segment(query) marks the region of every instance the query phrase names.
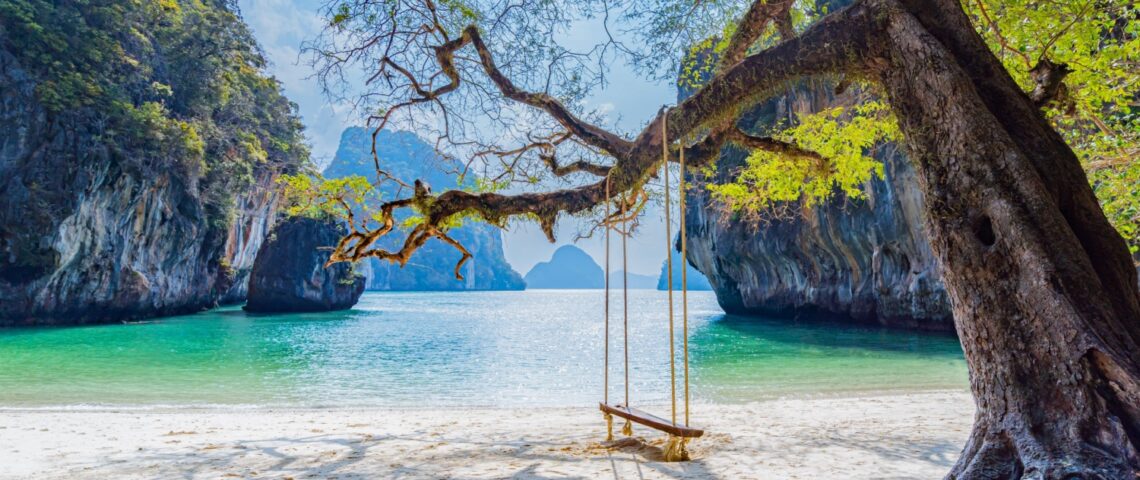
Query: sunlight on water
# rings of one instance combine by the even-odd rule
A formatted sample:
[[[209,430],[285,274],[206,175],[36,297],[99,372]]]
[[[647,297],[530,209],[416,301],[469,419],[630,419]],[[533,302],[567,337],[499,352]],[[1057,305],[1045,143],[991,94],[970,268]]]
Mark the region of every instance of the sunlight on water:
[[[227,404],[290,406],[591,406],[602,397],[603,294],[599,291],[533,291],[519,292],[367,293],[354,310],[321,314],[251,315],[233,307],[143,324],[0,330],[0,407],[96,405],[194,405]],[[733,402],[784,396],[876,391],[911,391],[967,388],[966,368],[957,341],[950,337],[834,325],[802,324],[724,315],[710,292],[690,294],[690,346],[693,397],[700,401]],[[635,403],[664,403],[669,393],[667,305],[665,292],[631,290],[630,309],[631,392]],[[611,322],[611,398],[617,400],[621,390],[621,301],[615,294]]]

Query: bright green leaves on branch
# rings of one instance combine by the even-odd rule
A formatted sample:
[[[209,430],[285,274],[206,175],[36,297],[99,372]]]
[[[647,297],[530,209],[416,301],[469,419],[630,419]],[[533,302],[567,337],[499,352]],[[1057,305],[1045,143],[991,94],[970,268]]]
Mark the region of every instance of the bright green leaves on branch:
[[[1081,160],[1108,217],[1129,243],[1134,253],[1140,250],[1140,197],[1136,192],[1140,186],[1140,170],[1134,161],[1140,154],[1140,9],[1134,0],[1068,0],[1045,2],[1026,0],[963,0],[963,6],[972,17],[978,30],[1017,82],[1028,92],[1036,87],[1031,72],[1044,60],[1065,65],[1069,71],[1060,94],[1045,107],[1046,114]]]
[[[466,181],[466,176],[461,176],[457,182],[459,188],[465,191],[477,193],[488,193],[499,192],[508,188],[511,186],[511,179],[507,178],[497,179],[480,176],[474,176],[474,181]]]
[[[381,207],[385,199],[384,189],[379,188],[362,175],[349,175],[337,178],[326,178],[316,173],[300,173],[293,175],[285,175],[279,181],[284,187],[284,210],[287,215],[314,218],[332,218],[345,221],[359,227],[369,224],[373,227],[381,225],[387,220]],[[407,230],[415,227],[425,221],[422,212],[426,206],[418,201],[409,205],[412,211],[392,212],[396,227]],[[458,228],[468,221],[478,219],[478,214],[472,211],[465,211],[453,215],[436,226],[442,230]]]
[[[862,198],[864,185],[873,178],[882,178],[884,165],[870,156],[874,149],[885,143],[899,140],[900,134],[897,124],[887,105],[880,101],[869,101],[852,107],[835,107],[816,113],[800,115],[796,125],[777,134],[776,139],[795,144],[800,147],[820,154],[825,160],[804,156],[795,156],[756,150],[751,153],[733,181],[725,184],[708,186],[714,197],[728,206],[734,211],[751,215],[764,214],[780,203],[802,201],[805,206],[812,206],[840,192],[850,198]]]
[[[1135,255],[1140,249],[1140,244],[1137,240],[1140,236],[1140,187],[1140,162],[1129,162],[1116,168],[1095,170],[1091,172],[1090,179],[1094,184],[1096,192],[1106,215],[1129,244],[1130,249]]]
[[[462,22],[472,23],[481,20],[481,15],[471,5],[460,0],[440,0],[438,5],[452,14],[452,16],[457,17]]]
[[[334,9],[329,18],[329,25],[332,27],[340,27],[351,18],[351,11],[348,4],[342,3]]]
[[[690,47],[680,66],[680,72],[677,83],[680,88],[695,90],[704,84],[712,75],[714,70],[717,66],[719,56],[728,46],[730,40],[735,33],[738,25],[734,22],[727,24],[719,35],[709,38]]]
[[[301,216],[313,218],[328,218],[347,219],[351,217],[358,221],[371,219],[380,221],[379,212],[371,211],[370,206],[377,204],[376,199],[378,195],[367,178],[359,175],[353,175],[332,179],[303,173],[282,176],[279,182],[284,185],[285,205],[285,214],[292,216]]]
[[[1033,0],[962,0],[962,4],[977,29],[1012,76],[1028,94],[1039,88],[1034,72],[1050,64],[1065,65],[1064,85],[1052,95],[1044,95],[1043,111],[1080,159],[1109,219],[1124,236],[1134,253],[1140,252],[1140,170],[1135,159],[1140,157],[1140,8],[1134,0],[1064,0],[1044,2]],[[798,118],[794,127],[775,133],[777,138],[820,153],[828,162],[783,157],[763,151],[751,153],[735,182],[710,187],[715,196],[737,211],[760,212],[786,202],[800,202],[809,206],[837,192],[859,198],[861,186],[875,175],[881,175],[882,167],[866,153],[880,142],[902,140],[883,103],[876,101],[851,111],[831,110]],[[716,55],[735,27],[730,25],[719,35],[693,47],[682,66],[679,86],[694,90],[710,77]],[[793,14],[817,18],[826,11],[802,6],[793,9]],[[763,48],[773,42],[770,32],[752,48]],[[796,16],[797,29],[812,20]]]

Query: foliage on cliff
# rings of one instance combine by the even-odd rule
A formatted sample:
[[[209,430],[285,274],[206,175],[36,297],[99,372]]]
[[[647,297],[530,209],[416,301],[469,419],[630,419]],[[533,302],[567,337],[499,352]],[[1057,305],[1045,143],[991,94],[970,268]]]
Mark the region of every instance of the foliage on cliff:
[[[197,185],[212,227],[222,227],[229,222],[234,195],[253,183],[255,169],[271,166],[295,170],[308,156],[295,106],[282,95],[279,82],[264,73],[266,62],[231,0],[0,0],[0,44],[37,80],[36,97],[52,118],[93,130],[127,168],[138,172],[169,171]]]

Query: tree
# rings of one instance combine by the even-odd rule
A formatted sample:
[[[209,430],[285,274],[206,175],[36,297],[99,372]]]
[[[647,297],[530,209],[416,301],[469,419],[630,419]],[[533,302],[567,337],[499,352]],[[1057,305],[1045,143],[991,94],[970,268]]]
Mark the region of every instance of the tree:
[[[510,194],[454,190],[438,194],[418,181],[402,197],[388,200],[368,219],[349,219],[351,231],[332,254],[335,262],[374,257],[403,263],[431,237],[465,249],[445,233],[457,217],[473,216],[500,226],[513,217],[535,218],[552,240],[556,217],[604,209],[628,214],[645,201],[645,188],[665,159],[699,168],[713,161],[726,142],[818,164],[828,159],[793,142],[744,134],[732,120],[741,109],[773,95],[788,81],[824,76],[840,76],[869,83],[887,100],[903,134],[925,198],[925,222],[950,295],[978,409],[972,434],[949,478],[1125,479],[1140,476],[1140,296],[1127,245],[1104,216],[1076,155],[1041,112],[1037,101],[1025,94],[977,32],[959,3],[951,0],[857,0],[797,33],[797,11],[788,0],[750,3],[740,12],[725,6],[711,23],[731,24],[720,37],[712,77],[689,98],[657,114],[637,135],[627,136],[603,127],[597,117],[581,113],[581,87],[595,85],[590,60],[633,49],[610,37],[587,55],[558,47],[559,28],[575,7],[583,14],[611,14],[609,3],[589,11],[591,3],[524,2],[510,7],[492,4],[493,16],[470,4],[425,1],[333,4],[328,42],[315,44],[321,74],[333,91],[351,69],[367,67],[369,91],[358,99],[362,108],[384,107],[373,116],[378,131],[403,114],[410,123],[431,117],[422,128],[467,157],[483,178],[534,183],[543,167],[551,177],[593,179],[575,187]],[[653,4],[670,14],[655,17],[637,1],[630,10],[650,31],[676,31],[704,3]],[[376,239],[396,232],[408,235],[400,251],[375,248]],[[395,228],[394,210],[415,209],[419,219],[404,230]],[[376,158],[377,182],[399,181],[389,178]],[[511,39],[511,44],[495,46],[484,37]],[[489,122],[472,122],[472,112],[484,113]],[[488,163],[510,174],[489,174]]]
[[[1121,233],[1135,255],[1140,249],[1140,201],[1135,186],[1140,183],[1140,165],[1132,161],[1140,151],[1140,117],[1136,113],[1140,81],[1140,17],[1135,2],[1114,0],[1096,1],[1041,2],[1017,0],[969,0],[963,2],[979,31],[1014,79],[1042,107],[1047,119],[1074,150],[1088,174],[1108,218]]]

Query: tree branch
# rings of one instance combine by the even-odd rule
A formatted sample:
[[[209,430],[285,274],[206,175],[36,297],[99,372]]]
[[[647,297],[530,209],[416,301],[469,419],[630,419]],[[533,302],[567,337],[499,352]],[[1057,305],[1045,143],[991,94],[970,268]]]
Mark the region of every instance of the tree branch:
[[[711,80],[699,90],[669,112],[669,138],[678,138],[695,130],[698,126],[726,118],[733,118],[738,105],[750,104],[772,95],[789,80],[831,73],[865,74],[870,67],[865,57],[871,28],[879,22],[863,2],[858,1],[852,5],[825,17],[799,36],[742,60]]]
[[[1055,102],[1061,104],[1066,103],[1067,89],[1064,84],[1064,78],[1073,71],[1067,64],[1057,63],[1043,57],[1029,72],[1031,78],[1035,84],[1034,90],[1030,93],[1030,97],[1039,108]],[[1065,110],[1064,105],[1060,105],[1062,110]]]
[[[478,51],[485,70],[505,96],[548,112],[562,123],[575,136],[615,157],[615,162],[598,182],[577,187],[539,193],[504,194],[496,193],[476,193],[454,190],[433,196],[417,182],[414,198],[389,203],[382,207],[384,223],[381,228],[367,234],[352,234],[343,241],[330,261],[349,261],[368,256],[388,259],[401,264],[430,237],[442,238],[436,229],[457,214],[475,214],[493,225],[503,225],[510,216],[527,215],[535,217],[549,240],[554,241],[554,224],[561,213],[579,213],[607,201],[607,183],[611,193],[638,192],[662,164],[662,142],[674,142],[707,125],[735,115],[739,106],[775,93],[789,81],[820,74],[865,72],[867,62],[863,56],[871,28],[878,20],[861,1],[825,18],[799,36],[737,62],[675,108],[659,112],[632,143],[578,119],[550,96],[520,91],[498,70],[474,27],[468,27],[458,42],[469,39]],[[713,132],[686,149],[694,169],[714,160],[721,145],[731,136],[767,149],[816,158],[816,154],[768,139]],[[413,206],[424,216],[423,223],[412,230],[399,252],[370,249],[371,244],[392,229],[391,209]],[[661,122],[668,118],[668,140],[662,137]],[[439,56],[445,64],[451,61],[447,56]]]
[[[823,156],[816,152],[800,147],[794,143],[786,142],[769,137],[760,137],[750,135],[738,129],[734,128],[729,131],[726,139],[743,147],[756,150],[761,150],[777,154],[809,159],[819,162],[827,162]]]
[[[564,127],[584,142],[606,152],[615,157],[620,156],[630,148],[630,142],[610,132],[579,119],[557,100],[545,93],[532,93],[521,90],[497,68],[491,53],[484,43],[476,27],[472,25],[464,29],[464,38],[468,38],[478,53],[482,65],[487,75],[505,97],[547,112]]]
[[[556,157],[552,154],[544,154],[539,156],[555,176],[562,177],[577,172],[584,172],[601,177],[605,177],[610,172],[611,167],[591,163],[584,160],[578,160],[569,164],[560,166],[556,161]]]
[[[728,45],[722,53],[717,71],[722,72],[743,59],[746,55],[747,51],[763,32],[771,21],[776,20],[783,40],[789,40],[795,35],[791,25],[790,10],[793,0],[775,0],[768,2],[758,0],[753,2],[749,9],[742,18],[730,40]]]

